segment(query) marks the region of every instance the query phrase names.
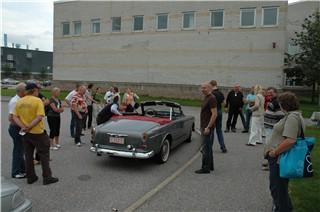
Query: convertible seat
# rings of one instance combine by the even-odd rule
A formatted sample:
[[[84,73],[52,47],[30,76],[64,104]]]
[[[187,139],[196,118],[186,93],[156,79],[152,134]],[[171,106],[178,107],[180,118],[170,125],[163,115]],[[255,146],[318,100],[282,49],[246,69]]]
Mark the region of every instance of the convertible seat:
[[[137,120],[146,121],[155,122],[159,124],[164,125],[169,123],[173,121],[168,118],[152,117],[145,116],[131,115],[133,116],[128,115],[130,116],[113,116],[112,119],[122,119],[133,120]]]

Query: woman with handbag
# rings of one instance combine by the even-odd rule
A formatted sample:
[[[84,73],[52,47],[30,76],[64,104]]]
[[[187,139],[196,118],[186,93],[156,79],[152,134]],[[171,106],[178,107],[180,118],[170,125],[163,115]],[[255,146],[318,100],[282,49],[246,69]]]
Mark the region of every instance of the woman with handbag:
[[[289,211],[293,211],[293,207],[291,201],[288,190],[289,178],[280,178],[279,158],[280,154],[290,149],[295,143],[297,138],[301,133],[301,129],[305,131],[305,125],[302,117],[299,111],[299,103],[298,99],[294,93],[290,92],[285,92],[278,97],[279,104],[282,111],[285,115],[285,117],[275,124],[271,135],[264,150],[264,156],[268,161],[270,169],[269,179],[271,184],[269,186],[275,207],[274,211],[279,212]]]

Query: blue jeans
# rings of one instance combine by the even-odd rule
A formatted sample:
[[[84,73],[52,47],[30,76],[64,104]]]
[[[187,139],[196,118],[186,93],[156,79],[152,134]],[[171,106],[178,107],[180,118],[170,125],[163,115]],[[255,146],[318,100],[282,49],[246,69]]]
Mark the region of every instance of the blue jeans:
[[[289,194],[288,189],[289,179],[285,179],[280,177],[278,159],[278,157],[272,158],[268,157],[269,169],[270,169],[269,176],[270,185],[269,186],[275,207],[275,212],[289,212],[293,211],[293,208],[291,200]]]
[[[20,134],[19,136],[20,127],[15,126],[12,124],[10,124],[8,130],[10,136],[12,137],[13,141],[12,163],[12,169],[11,173],[12,177],[20,173],[25,173],[25,164],[24,151],[23,147],[22,138]]]
[[[218,139],[218,141],[220,145],[220,149],[222,150],[226,150],[226,147],[224,141],[224,137],[222,131],[222,113],[221,109],[218,109],[217,111],[217,115],[215,124],[216,132]],[[212,133],[210,137],[210,141],[213,145],[214,141],[214,133]],[[213,130],[214,132],[214,129]]]
[[[249,109],[247,109],[246,112],[246,121],[245,130],[248,131],[249,131],[251,116],[252,118],[252,111]]]
[[[243,126],[244,130],[246,126],[246,123],[244,115],[242,109],[239,111],[239,113]]]
[[[214,168],[213,157],[213,149],[212,151],[213,144],[213,140],[210,139],[213,134],[214,134],[214,130],[211,130],[209,135],[204,135],[204,129],[201,129],[201,134],[202,146],[201,151],[202,149],[202,169],[210,171],[211,167],[212,169]]]
[[[70,131],[71,137],[74,137],[75,135],[75,115],[76,115],[72,109],[71,110],[71,118],[70,127]]]

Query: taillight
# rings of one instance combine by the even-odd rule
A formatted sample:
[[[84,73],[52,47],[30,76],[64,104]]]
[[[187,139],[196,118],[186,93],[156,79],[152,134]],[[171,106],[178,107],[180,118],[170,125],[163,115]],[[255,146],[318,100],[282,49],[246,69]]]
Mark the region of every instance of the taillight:
[[[91,136],[93,139],[93,137],[95,133],[95,128],[92,127],[91,130]]]
[[[147,133],[146,132],[144,133],[143,134],[142,138],[144,143],[145,142],[147,141]]]

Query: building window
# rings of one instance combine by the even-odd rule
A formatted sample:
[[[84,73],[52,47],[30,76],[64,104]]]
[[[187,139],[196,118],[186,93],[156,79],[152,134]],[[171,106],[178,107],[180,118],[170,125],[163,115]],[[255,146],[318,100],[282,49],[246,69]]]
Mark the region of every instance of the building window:
[[[120,32],[121,30],[121,17],[115,17],[111,18],[112,20],[112,32]]]
[[[62,24],[62,35],[65,36],[70,35],[70,23],[69,22],[65,22],[63,23]]]
[[[182,14],[183,19],[182,28],[187,30],[192,29],[196,28],[195,27],[195,12],[186,12]]]
[[[81,22],[77,21],[78,22],[74,22],[73,26],[74,24],[74,35],[81,35]]]
[[[13,55],[8,54],[7,56],[7,60],[12,61],[13,59]]]
[[[141,16],[135,16],[133,17],[134,19],[134,31],[143,31],[143,24],[144,20],[143,18],[145,17]]]
[[[288,49],[288,54],[293,55],[298,54],[300,50],[299,45],[295,44],[289,44]]]
[[[278,8],[276,7],[271,7],[269,8],[263,8],[262,11],[262,25],[265,26],[277,26],[278,24]]]
[[[92,20],[92,34],[99,34],[100,32],[100,20]]]
[[[27,52],[26,54],[26,58],[32,58],[32,53],[31,52]]]
[[[213,28],[223,28],[224,26],[224,11],[222,10],[214,10],[216,11],[211,11],[211,18],[210,27]]]
[[[157,30],[160,31],[164,31],[168,30],[168,14],[158,14],[157,17]]]
[[[240,18],[240,26],[243,27],[254,27],[255,25],[255,21],[256,9],[241,9]]]

